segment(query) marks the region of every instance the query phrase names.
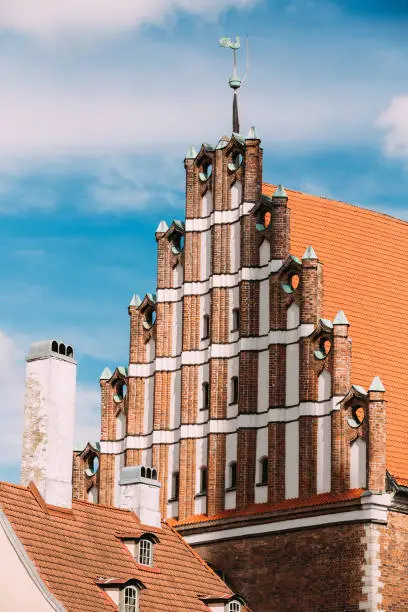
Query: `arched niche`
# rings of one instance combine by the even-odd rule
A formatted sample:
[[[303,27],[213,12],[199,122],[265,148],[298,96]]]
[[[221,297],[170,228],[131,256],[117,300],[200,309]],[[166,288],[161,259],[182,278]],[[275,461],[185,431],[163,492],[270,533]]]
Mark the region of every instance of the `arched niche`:
[[[367,483],[366,449],[366,442],[362,438],[358,437],[351,443],[350,454],[350,489],[361,488],[365,488]]]
[[[265,240],[263,240],[259,248],[259,262],[261,266],[268,264],[270,259],[270,245],[269,241]]]
[[[300,314],[299,307],[295,302],[291,302],[293,303],[288,307],[287,312],[287,329],[292,329],[298,327],[300,322]]]
[[[324,401],[330,399],[332,394],[331,385],[331,375],[329,371],[325,368],[321,373],[318,379],[318,401]]]
[[[232,185],[231,190],[231,208],[233,209],[238,208],[241,203],[242,199],[242,183],[239,181],[237,181]]]
[[[213,203],[212,192],[208,190],[204,195],[202,198],[202,217],[205,217],[210,215],[213,209]]]

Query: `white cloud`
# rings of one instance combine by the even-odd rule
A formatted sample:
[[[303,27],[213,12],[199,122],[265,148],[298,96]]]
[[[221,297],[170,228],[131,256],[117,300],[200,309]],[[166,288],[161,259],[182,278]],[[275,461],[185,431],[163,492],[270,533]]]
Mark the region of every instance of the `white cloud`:
[[[408,95],[401,95],[393,98],[387,110],[382,113],[378,120],[378,125],[387,131],[384,141],[385,151],[387,155],[395,157],[408,158]]]
[[[25,362],[24,357],[29,345],[29,339],[24,336],[11,337],[0,329],[0,387],[1,391],[0,406],[0,418],[2,425],[0,432],[0,467],[6,467],[20,465],[23,422],[24,390],[25,380]],[[89,386],[81,384],[77,385],[76,412],[76,426],[75,435],[77,440],[99,440],[100,406],[98,381],[95,381],[95,385]]]
[[[0,7],[0,29],[43,37],[59,34],[66,32],[81,31],[104,34],[133,29],[148,23],[160,25],[165,25],[169,18],[176,13],[181,12],[188,13],[213,20],[227,7],[244,8],[254,4],[256,0],[90,0],[34,0],[2,0]]]

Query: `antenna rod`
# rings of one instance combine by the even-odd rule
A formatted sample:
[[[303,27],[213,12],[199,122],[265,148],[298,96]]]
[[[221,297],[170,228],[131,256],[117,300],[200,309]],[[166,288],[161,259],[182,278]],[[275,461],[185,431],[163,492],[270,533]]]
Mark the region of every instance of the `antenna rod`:
[[[240,87],[242,83],[240,78],[237,73],[237,51],[240,47],[240,38],[236,37],[235,43],[229,37],[224,37],[219,40],[219,45],[225,48],[229,48],[233,50],[233,76],[229,80],[229,85],[233,91],[233,119],[232,117],[233,131],[235,133],[239,133],[240,129],[238,101],[237,91]]]

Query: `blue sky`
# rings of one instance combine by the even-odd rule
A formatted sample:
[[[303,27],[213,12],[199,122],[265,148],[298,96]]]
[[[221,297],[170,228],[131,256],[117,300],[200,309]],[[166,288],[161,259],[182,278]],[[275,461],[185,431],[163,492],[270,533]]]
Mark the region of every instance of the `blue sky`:
[[[78,361],[77,438],[96,438],[99,424],[98,379],[103,367],[126,363],[128,344],[127,304],[133,291],[143,294],[155,288],[155,230],[160,220],[183,217],[184,153],[189,145],[215,141],[230,130],[231,98],[226,82],[231,72],[231,54],[217,46],[219,36],[248,35],[250,42],[250,75],[240,99],[242,132],[255,125],[262,139],[265,152],[264,179],[294,188],[356,203],[408,219],[408,2],[295,0],[282,1],[229,0],[124,0],[119,4],[110,0],[83,0],[37,1],[3,0],[0,10],[0,343],[1,430],[0,479],[18,481],[24,377],[24,355],[31,341],[55,336],[75,345]]]

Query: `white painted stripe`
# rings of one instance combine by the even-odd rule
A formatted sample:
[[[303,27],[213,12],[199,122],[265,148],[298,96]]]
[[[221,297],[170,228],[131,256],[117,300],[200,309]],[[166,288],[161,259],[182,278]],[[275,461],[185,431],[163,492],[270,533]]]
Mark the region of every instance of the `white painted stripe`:
[[[178,369],[183,365],[200,365],[205,363],[214,358],[230,358],[238,356],[241,351],[264,351],[268,349],[270,345],[279,344],[293,344],[299,341],[300,338],[308,336],[313,332],[314,326],[310,324],[302,324],[298,328],[290,330],[272,330],[266,335],[258,337],[244,337],[235,342],[222,344],[218,343],[210,345],[207,349],[192,351],[184,351],[180,355],[172,357],[158,357],[155,362],[151,362],[147,364],[129,364],[128,373],[129,377],[149,377],[153,375],[155,371],[174,371]]]
[[[202,544],[219,540],[238,538],[305,528],[310,528],[318,526],[342,523],[364,522],[373,521],[387,524],[387,505],[373,507],[367,506],[358,510],[332,513],[300,518],[253,525],[244,527],[227,528],[217,531],[207,531],[197,534],[183,535],[184,539],[191,545],[198,544]]]
[[[254,203],[243,202],[239,208],[223,211],[213,211],[209,216],[202,218],[187,218],[185,222],[185,230],[192,232],[204,232],[209,230],[211,226],[219,224],[230,224],[239,222],[240,217],[248,215],[254,207]]]
[[[291,408],[269,408],[268,412],[251,414],[240,414],[230,419],[210,419],[203,423],[184,425],[172,430],[156,430],[145,435],[137,436],[127,436],[124,440],[112,441],[101,441],[101,452],[109,454],[121,453],[126,449],[147,449],[153,444],[176,444],[180,439],[193,438],[201,438],[206,436],[210,433],[223,433],[227,434],[234,433],[240,428],[249,428],[258,429],[267,427],[268,423],[281,422],[291,423],[297,421],[300,416],[312,416],[321,417],[335,411],[340,398],[336,396],[322,403],[312,402],[305,402]]]
[[[213,287],[234,287],[243,281],[258,281],[267,279],[270,275],[279,271],[283,264],[283,260],[271,260],[267,265],[260,267],[243,267],[235,273],[227,274],[215,274],[204,280],[193,282],[185,282],[182,287],[174,288],[157,289],[157,302],[173,302],[181,300],[183,296],[190,295],[202,295],[209,292]]]
[[[299,421],[286,423],[285,430],[285,498],[287,499],[299,497]]]

